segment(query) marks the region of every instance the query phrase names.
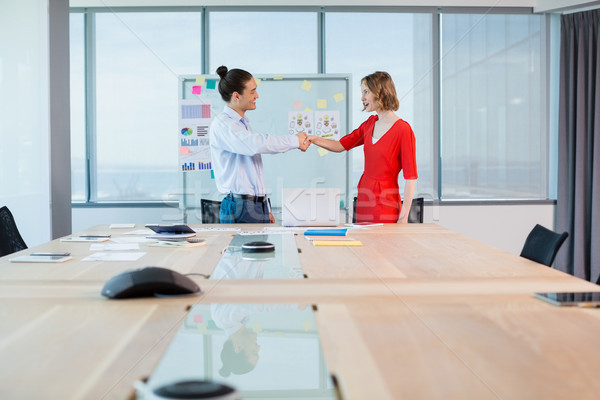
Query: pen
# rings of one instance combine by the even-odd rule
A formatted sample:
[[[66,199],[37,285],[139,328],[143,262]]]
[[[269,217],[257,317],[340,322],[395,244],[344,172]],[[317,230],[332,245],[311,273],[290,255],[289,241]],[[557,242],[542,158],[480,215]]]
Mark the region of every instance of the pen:
[[[68,256],[72,253],[68,252],[35,252],[37,253],[32,253],[29,255],[34,256]]]
[[[599,308],[600,306],[600,304],[599,304],[595,302],[586,302],[584,303],[578,303],[577,306],[581,308]]]

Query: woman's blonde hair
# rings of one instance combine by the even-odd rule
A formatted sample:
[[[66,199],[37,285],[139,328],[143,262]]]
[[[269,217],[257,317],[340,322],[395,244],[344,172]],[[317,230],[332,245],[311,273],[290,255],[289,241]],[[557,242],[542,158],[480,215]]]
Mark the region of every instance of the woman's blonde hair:
[[[398,100],[394,83],[390,75],[387,72],[377,71],[362,78],[361,83],[365,83],[368,88],[373,94],[378,104],[378,109],[397,111],[399,107],[399,100]]]

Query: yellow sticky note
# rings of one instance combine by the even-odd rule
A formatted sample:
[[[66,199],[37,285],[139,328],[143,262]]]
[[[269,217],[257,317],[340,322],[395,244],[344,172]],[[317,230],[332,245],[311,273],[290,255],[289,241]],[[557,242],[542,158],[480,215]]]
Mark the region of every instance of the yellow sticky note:
[[[302,89],[306,91],[310,91],[312,85],[309,81],[305,80],[304,80],[301,86]]]
[[[281,74],[277,74],[273,76],[273,79],[276,80],[281,80],[283,79],[283,75]]]
[[[260,78],[254,78],[255,80],[255,82],[258,88],[260,86],[261,80]]]
[[[317,108],[322,109],[328,108],[327,107],[327,100],[325,99],[318,99],[317,102]]]
[[[335,94],[334,93],[334,97],[333,95],[335,102],[336,100],[336,103],[341,101],[344,100],[344,97],[342,93],[340,92]]]
[[[255,333],[259,333],[263,331],[261,324],[258,322],[254,322],[252,325],[252,329]]]
[[[203,322],[197,325],[197,329],[199,333],[206,333],[207,329],[207,324]]]
[[[196,85],[204,86],[203,85],[205,84],[206,80],[207,79],[203,76],[197,76],[196,79]]]
[[[311,108],[307,107],[306,106],[305,111],[309,112],[313,111]]]
[[[302,326],[304,330],[304,331],[308,331],[312,329],[313,327],[313,325],[311,321],[310,320],[306,320],[302,322]]]
[[[318,154],[322,157],[325,156],[328,152],[329,151],[323,148],[319,147],[318,146],[317,152],[318,150]]]

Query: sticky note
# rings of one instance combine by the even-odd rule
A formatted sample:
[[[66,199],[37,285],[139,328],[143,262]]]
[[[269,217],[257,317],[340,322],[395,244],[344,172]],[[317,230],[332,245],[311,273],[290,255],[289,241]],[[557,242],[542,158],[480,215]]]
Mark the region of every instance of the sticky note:
[[[192,94],[200,95],[201,93],[201,86],[193,86],[192,89]]]
[[[200,314],[196,315],[193,316],[193,321],[197,323],[201,323],[203,320],[203,316]]]
[[[335,102],[336,100],[336,103],[341,101],[344,100],[344,97],[342,93],[340,92],[335,94],[334,93],[334,97],[333,95]]]
[[[207,329],[207,324],[205,323],[201,323],[197,325],[197,329],[199,333],[206,333]]]
[[[328,152],[329,151],[320,147],[318,147],[317,152],[318,150],[318,154],[322,157],[325,156]]]
[[[283,80],[283,75],[281,74],[277,74],[273,76],[273,79],[276,80]]]
[[[313,111],[311,108],[307,107],[306,106],[305,111],[309,112]]]
[[[180,147],[180,154],[185,155],[185,154],[189,154],[189,147]]]
[[[302,324],[304,331],[308,331],[312,329],[313,325],[311,321],[310,320],[306,320],[302,322]]]
[[[317,102],[317,108],[322,109],[328,108],[327,107],[327,100],[325,99],[318,99]]]
[[[257,88],[260,86],[261,80],[260,78],[254,78],[255,82],[257,86]]]
[[[301,86],[302,89],[306,91],[310,91],[312,85],[309,81],[305,80],[304,80]]]
[[[204,86],[203,85],[205,84],[206,80],[207,79],[203,76],[197,76],[196,79],[196,85]]]
[[[302,101],[298,100],[298,101],[293,102],[293,106],[294,110],[298,110],[302,109]]]
[[[263,331],[261,324],[258,322],[254,322],[252,325],[252,329],[255,333],[259,333]]]
[[[206,88],[209,89],[215,89],[216,87],[216,81],[214,80],[207,80],[206,83]]]

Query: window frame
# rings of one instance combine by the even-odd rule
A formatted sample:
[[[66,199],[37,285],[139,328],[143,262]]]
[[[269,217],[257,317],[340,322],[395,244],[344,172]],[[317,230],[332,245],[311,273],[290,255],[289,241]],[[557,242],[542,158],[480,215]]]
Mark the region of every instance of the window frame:
[[[325,63],[327,50],[325,45],[326,13],[408,13],[431,14],[432,20],[432,56],[434,71],[432,92],[433,104],[433,113],[432,117],[434,129],[432,140],[433,164],[433,188],[432,199],[425,199],[436,203],[453,204],[523,204],[556,202],[552,195],[556,193],[555,180],[557,154],[553,154],[556,149],[554,128],[557,124],[557,114],[552,112],[557,106],[552,100],[546,100],[544,124],[547,137],[546,165],[542,166],[543,172],[547,178],[545,184],[546,198],[500,199],[458,199],[444,200],[442,186],[443,173],[441,147],[442,134],[441,129],[442,98],[441,77],[441,25],[444,14],[514,14],[525,15],[534,14],[532,8],[499,7],[491,9],[487,7],[441,7],[419,6],[248,6],[239,7],[217,6],[151,6],[146,7],[92,7],[86,8],[76,7],[70,8],[70,13],[84,13],[84,18],[85,94],[86,156],[86,202],[71,202],[74,207],[91,207],[95,206],[108,207],[122,206],[131,207],[176,207],[179,201],[138,201],[126,202],[98,201],[96,137],[98,133],[96,127],[95,16],[100,13],[109,13],[190,12],[201,13],[202,28],[201,49],[201,74],[210,74],[207,69],[210,64],[210,12],[314,12],[317,19],[317,73],[327,73]],[[557,89],[552,83],[557,75],[552,61],[557,51],[551,44],[551,37],[556,29],[556,21],[552,30],[551,15],[544,14],[544,46],[540,49],[546,62],[543,79],[548,83],[547,87],[549,92],[545,99],[550,99]]]

